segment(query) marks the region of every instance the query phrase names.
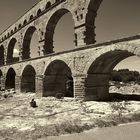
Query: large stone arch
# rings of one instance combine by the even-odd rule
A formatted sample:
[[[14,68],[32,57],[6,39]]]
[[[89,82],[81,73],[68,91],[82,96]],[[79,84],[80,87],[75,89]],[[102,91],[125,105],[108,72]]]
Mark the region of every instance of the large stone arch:
[[[71,13],[72,17],[72,21],[74,19],[72,13],[67,9],[64,8],[60,9],[54,12],[51,16],[47,23],[45,35],[45,41],[44,50],[44,54],[49,54],[54,52],[53,49],[54,48],[53,44],[53,40],[55,29],[59,20],[61,19],[61,17],[67,13]]]
[[[137,47],[125,45],[120,45],[116,47],[115,44],[114,46],[103,48],[105,49],[100,49],[94,57],[90,60],[85,69],[88,71],[86,72],[87,76],[85,83],[85,90],[87,98],[87,99],[100,100],[104,100],[108,98],[109,96],[109,85],[110,75],[114,67],[121,61],[127,58],[128,57],[135,55],[139,55],[140,51],[139,47],[137,45]]]
[[[54,96],[58,93],[63,93],[65,97],[66,96],[69,97],[73,97],[73,80],[71,70],[65,62],[61,60],[55,60],[51,62],[48,66],[44,74],[43,87],[43,96]]]
[[[4,65],[4,46],[2,44],[0,47],[0,66]]]
[[[6,59],[7,63],[10,63],[19,61],[19,57],[14,57],[13,55],[15,46],[17,42],[17,39],[16,38],[12,38],[9,43],[8,45],[7,52],[7,61]]]
[[[95,30],[95,19],[97,15],[97,10],[99,9],[100,5],[103,0],[90,0],[89,6],[88,7],[88,11],[86,17],[86,21],[85,26],[86,24],[85,40],[86,44],[94,44],[96,42],[95,35],[96,37]]]
[[[30,57],[30,45],[32,37],[35,31],[37,30],[35,26],[30,26],[32,27],[29,27],[26,31],[24,35],[23,41],[22,52],[21,51],[22,55],[22,60],[29,59]]]
[[[5,89],[8,89],[15,88],[15,79],[16,73],[14,69],[13,68],[9,68],[6,74],[5,87]]]
[[[35,82],[36,72],[33,66],[29,65],[27,65],[24,69],[22,73],[21,80],[21,92],[35,92]]]
[[[97,15],[97,12],[103,0],[90,0],[87,11],[85,22],[85,26],[86,30],[85,35],[85,41],[87,45],[90,44],[94,44],[96,42],[95,35],[96,37],[95,30],[95,19]]]

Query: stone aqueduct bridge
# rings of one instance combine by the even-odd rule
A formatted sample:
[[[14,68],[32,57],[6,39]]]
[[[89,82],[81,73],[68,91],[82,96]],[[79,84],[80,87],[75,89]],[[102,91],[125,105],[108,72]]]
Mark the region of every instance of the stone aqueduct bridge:
[[[14,88],[18,91],[25,92],[35,92],[40,96],[47,96],[54,95],[59,92],[65,93],[65,96],[73,96],[76,98],[84,98],[88,100],[103,100],[107,98],[109,94],[109,80],[110,74],[113,69],[119,62],[128,57],[134,55],[140,56],[140,37],[139,35],[131,37],[99,44],[92,45],[95,43],[95,28],[94,24],[98,9],[102,1],[103,0],[42,0],[31,9],[23,16],[12,25],[0,35],[0,74],[1,88]],[[75,49],[63,52],[55,53],[53,51],[53,37],[55,28],[57,23],[62,16],[67,12],[71,12],[75,25]],[[35,58],[30,58],[30,43],[35,30],[38,34],[38,51],[39,57]],[[73,94],[67,94],[66,84],[68,80],[73,80]],[[18,43],[19,51],[19,57],[15,58],[13,55],[13,51],[16,43]]]

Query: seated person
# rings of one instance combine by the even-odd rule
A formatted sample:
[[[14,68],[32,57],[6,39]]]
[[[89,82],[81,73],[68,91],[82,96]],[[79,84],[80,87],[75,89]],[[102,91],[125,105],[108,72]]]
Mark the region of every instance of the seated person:
[[[38,107],[37,106],[36,102],[33,98],[30,103],[30,106],[34,108]]]

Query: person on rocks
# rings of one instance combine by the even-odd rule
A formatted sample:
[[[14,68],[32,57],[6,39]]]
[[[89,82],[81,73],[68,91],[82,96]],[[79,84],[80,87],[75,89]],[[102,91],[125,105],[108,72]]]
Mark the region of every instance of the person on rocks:
[[[30,106],[34,108],[38,107],[35,100],[33,98],[30,103]]]

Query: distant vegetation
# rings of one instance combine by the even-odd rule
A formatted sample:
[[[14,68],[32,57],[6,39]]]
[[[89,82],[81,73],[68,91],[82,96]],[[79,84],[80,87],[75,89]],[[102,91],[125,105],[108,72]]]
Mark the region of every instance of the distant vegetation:
[[[140,73],[137,71],[131,71],[128,69],[121,69],[119,70],[113,70],[113,72],[111,74],[110,80],[113,81],[122,82],[126,83],[131,82],[135,82],[140,84]]]

